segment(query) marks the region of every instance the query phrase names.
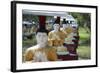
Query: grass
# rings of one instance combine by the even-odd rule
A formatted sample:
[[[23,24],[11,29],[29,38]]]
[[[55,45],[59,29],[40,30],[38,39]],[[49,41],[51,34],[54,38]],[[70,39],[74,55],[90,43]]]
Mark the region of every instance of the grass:
[[[85,28],[80,27],[79,30],[80,41],[88,40],[90,37],[90,33],[87,33],[86,29],[85,31]]]
[[[32,38],[32,39],[23,40],[23,47],[29,47],[36,44],[36,39],[34,35]]]
[[[78,52],[79,59],[90,59],[91,57],[91,53],[90,40],[90,33],[87,33],[86,29],[81,27],[79,29],[79,37],[80,35],[79,45],[77,49],[77,54]]]
[[[79,56],[79,59],[90,59],[91,57],[91,51],[90,46],[78,46],[77,52]]]

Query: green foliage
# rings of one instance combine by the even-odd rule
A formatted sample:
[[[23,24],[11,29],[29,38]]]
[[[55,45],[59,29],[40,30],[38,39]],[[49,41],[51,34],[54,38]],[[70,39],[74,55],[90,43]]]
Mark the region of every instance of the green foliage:
[[[37,41],[36,43],[36,39],[34,35],[32,38],[33,39],[29,39],[23,40],[23,47],[27,47],[25,48],[32,46],[32,45],[36,45]]]
[[[82,13],[70,12],[72,13],[68,13],[70,14],[76,19],[78,24],[80,25],[78,26],[84,27],[88,27],[90,31],[91,25],[91,14],[89,13]]]
[[[29,14],[23,14],[23,21],[28,21],[32,22],[33,21],[37,23],[38,21],[39,23],[38,18],[38,16]]]
[[[79,59],[90,59],[91,57],[91,53],[90,40],[90,35],[91,37],[90,33],[87,33],[85,28],[79,27],[79,37],[80,35],[79,45],[77,49],[77,54],[78,52]]]
[[[86,28],[79,27],[79,30],[80,42],[84,42],[90,39],[91,34],[89,33],[87,33]]]

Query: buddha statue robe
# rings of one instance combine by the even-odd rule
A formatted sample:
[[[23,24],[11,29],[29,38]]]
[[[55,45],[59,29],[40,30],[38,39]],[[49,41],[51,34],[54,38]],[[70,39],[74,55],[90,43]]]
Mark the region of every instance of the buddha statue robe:
[[[62,27],[61,31],[65,33],[66,37],[65,38],[64,43],[69,44],[73,44],[75,43],[71,40],[75,40],[74,36],[77,36],[77,32],[76,34],[73,30],[74,29],[70,27],[70,28],[63,29]]]
[[[51,31],[48,36],[48,44],[54,48],[55,48],[58,56],[59,52],[68,52],[67,49],[67,47],[63,46],[64,41],[65,37],[65,35],[62,31],[54,32],[56,31]]]
[[[65,35],[62,31],[54,32],[56,31],[53,31],[49,32],[48,38],[48,42],[50,46],[59,46],[63,45],[65,37]]]
[[[54,48],[47,46],[43,48],[39,48],[38,46],[34,46],[29,48],[25,51],[24,58],[25,61],[40,62],[51,61],[57,61],[57,57],[56,50]]]
[[[68,27],[65,29],[61,28],[61,31],[68,35],[73,32],[73,28],[69,26],[70,27]]]

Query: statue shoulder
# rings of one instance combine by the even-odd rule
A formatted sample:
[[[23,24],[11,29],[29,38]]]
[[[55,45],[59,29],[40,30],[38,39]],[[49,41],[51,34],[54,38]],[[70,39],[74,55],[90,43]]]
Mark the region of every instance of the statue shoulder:
[[[54,33],[54,30],[53,30],[48,33],[50,34]]]
[[[48,35],[49,37],[53,35],[55,33],[53,29],[52,31],[50,31]]]
[[[30,51],[31,49],[31,51],[39,49],[38,48],[38,46],[36,45],[28,48],[27,47],[27,51]]]

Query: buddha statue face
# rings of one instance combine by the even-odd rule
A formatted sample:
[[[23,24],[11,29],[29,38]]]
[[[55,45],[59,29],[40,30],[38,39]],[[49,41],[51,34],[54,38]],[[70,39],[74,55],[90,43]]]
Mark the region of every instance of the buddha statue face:
[[[38,32],[36,36],[37,44],[39,44],[43,46],[47,44],[47,42],[48,38],[47,33],[43,32]]]
[[[60,24],[54,24],[53,26],[55,31],[59,31],[60,27]]]

